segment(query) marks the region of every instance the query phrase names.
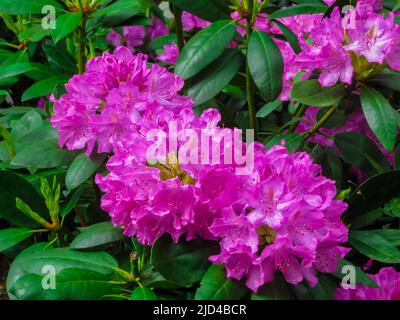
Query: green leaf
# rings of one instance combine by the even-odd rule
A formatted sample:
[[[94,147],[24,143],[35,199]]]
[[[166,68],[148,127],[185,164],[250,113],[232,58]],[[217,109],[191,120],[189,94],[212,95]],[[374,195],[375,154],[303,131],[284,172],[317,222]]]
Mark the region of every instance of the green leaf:
[[[30,251],[29,248],[21,253],[14,261],[11,266],[7,278],[7,287],[9,291],[18,280],[28,274],[38,275],[42,277],[45,275],[42,271],[44,266],[52,266],[55,270],[57,277],[63,271],[67,269],[83,269],[85,270],[99,273],[103,275],[110,275],[114,274],[114,269],[119,266],[117,262],[110,254],[103,252],[84,252],[76,251],[66,248]],[[10,298],[13,299],[17,298],[13,294],[9,292]],[[74,276],[70,274],[69,276]]]
[[[11,126],[12,129],[11,134],[14,141],[17,141],[27,134],[43,126],[43,121],[41,115],[37,112],[33,110],[29,111],[25,114],[18,120],[12,123]]]
[[[126,19],[133,16],[143,12],[143,9],[138,0],[118,0],[107,6],[101,9],[94,12],[91,16],[94,17],[107,16],[108,18],[110,17],[117,16],[122,14],[126,14]]]
[[[28,0],[17,0],[19,1],[11,0],[0,0],[0,13],[13,15],[32,14],[42,14],[43,7],[49,5],[54,7],[58,12],[62,7],[57,1],[53,0],[34,0],[36,1]],[[49,14],[46,11],[45,14]]]
[[[222,265],[211,265],[201,281],[200,286],[197,290],[195,296],[195,300],[238,300],[243,297],[247,290],[244,284],[232,279],[227,279],[225,271],[225,267]]]
[[[35,232],[27,228],[10,228],[8,229],[0,230],[0,252],[12,247],[31,236],[31,235]]]
[[[228,44],[233,38],[236,32],[235,23],[230,20],[223,20],[213,23],[213,24],[197,33],[192,39],[187,42],[179,56],[175,68],[175,73],[181,76],[184,80],[188,79],[197,74],[222,54]]]
[[[138,287],[133,290],[130,300],[158,300],[158,298],[154,292],[149,288],[145,287]]]
[[[328,87],[322,87],[317,79],[312,79],[310,80],[300,81],[294,84],[293,88],[291,92],[291,98],[306,105],[317,107],[327,107],[335,105],[339,103],[345,95],[345,88],[343,84],[338,84],[334,86]]]
[[[21,106],[17,106],[17,107],[4,108],[0,108],[0,115],[4,115],[2,116],[9,115],[24,115],[29,112],[32,111],[33,111],[40,114],[38,115],[45,115],[46,113],[45,111],[37,108]]]
[[[256,293],[252,293],[251,300],[292,300],[294,297],[290,290],[288,285],[283,279],[281,275],[275,274],[273,281],[266,284],[261,287]]]
[[[247,53],[247,60],[252,78],[253,79],[261,94],[265,100],[274,100],[280,93],[282,89],[283,65],[283,59],[279,49],[273,40],[265,33],[261,31],[255,30],[250,37]]]
[[[341,110],[337,110],[323,125],[322,128],[334,129],[337,128],[341,127],[346,123],[347,119],[343,112]],[[316,121],[318,121],[330,110],[327,108],[323,108],[318,111],[316,118]]]
[[[74,192],[70,194],[66,200],[66,205],[61,209],[60,214],[61,217],[64,217],[70,213],[74,208],[78,202],[82,193],[83,189],[82,186],[78,188],[74,191]]]
[[[393,150],[397,134],[397,123],[394,109],[380,92],[371,87],[363,86],[360,93],[361,99],[361,105],[370,128],[387,151],[390,152]]]
[[[288,17],[294,16],[302,14],[308,14],[323,13],[328,9],[328,5],[318,4],[301,4],[299,5],[286,7],[274,12],[268,17],[270,20],[279,18]]]
[[[182,237],[178,244],[174,243],[170,237],[165,236],[158,240],[156,242],[152,248],[151,255],[151,263],[164,278],[175,283],[183,285],[189,285],[199,281],[202,279],[207,269],[211,263],[208,259],[211,255],[217,253],[218,249],[215,242],[210,241],[194,240],[187,242]]]
[[[282,23],[277,20],[273,20],[272,22],[277,25],[282,32],[288,42],[295,53],[298,54],[302,51],[301,50],[298,40],[297,36],[287,27]]]
[[[257,118],[264,118],[266,117],[280,106],[281,106],[281,101],[278,99],[275,100],[267,103],[262,107],[259,109],[256,115]]]
[[[81,228],[81,233],[72,241],[71,246],[72,249],[83,249],[90,248],[117,241],[123,239],[123,233],[121,228],[114,227],[111,222],[102,222],[90,226],[85,228]]]
[[[275,145],[281,145],[281,144],[284,139],[285,143],[285,146],[290,153],[294,152],[298,150],[302,143],[303,139],[301,135],[297,133],[288,133],[286,134],[282,134],[274,135],[265,145],[266,148],[269,149]]]
[[[395,246],[399,246],[400,244],[400,230],[392,229],[379,229],[375,230],[369,230],[382,237]]]
[[[25,145],[19,150],[14,158],[10,164],[18,166],[31,167],[41,169],[52,168],[56,167],[69,165],[73,160],[76,155],[76,152],[72,152],[68,150],[62,149],[58,146],[57,142],[53,141],[44,141],[44,142],[31,145]]]
[[[44,202],[31,184],[27,181],[15,173],[4,171],[0,171],[0,218],[5,219],[15,226],[33,228],[40,227],[37,223],[26,216],[16,208],[16,199],[17,197],[21,199],[26,203],[35,211],[39,213],[44,217],[48,216],[46,206],[45,208]]]
[[[194,1],[180,0],[171,0],[170,2],[177,7],[194,15],[203,19],[210,21],[215,21],[229,18],[229,9],[227,4],[222,5],[224,0],[198,0]]]
[[[76,268],[65,269],[56,274],[55,283],[55,288],[44,290],[42,283],[46,273],[40,275],[36,274],[26,274],[17,280],[13,286],[9,291],[16,299],[21,300],[88,300],[99,299],[108,294],[112,293],[118,283],[112,281],[110,276],[99,273],[94,271]]]
[[[377,83],[385,87],[398,91],[400,91],[400,72],[396,72],[388,69],[386,69],[383,71],[375,75],[370,78],[370,81]]]
[[[88,157],[84,152],[75,158],[68,169],[66,177],[66,186],[69,191],[74,189],[83,183],[92,176],[92,175],[97,169],[101,164],[105,157],[104,155],[97,156],[92,159]]]
[[[53,93],[55,88],[58,86],[62,86],[69,80],[70,76],[71,75],[57,75],[50,78],[44,79],[37,82],[26,90],[23,94],[21,99],[22,101],[26,101],[31,99],[49,95],[49,94]]]
[[[82,13],[78,12],[79,13],[67,13],[62,15],[57,18],[56,23],[56,28],[51,31],[51,34],[54,41],[56,43],[58,42],[74,31],[82,21]]]
[[[45,52],[49,61],[53,61],[55,64],[71,73],[75,73],[77,72],[77,68],[73,57],[65,50],[59,47],[49,44],[43,46],[43,49]]]
[[[350,231],[349,236],[349,242],[356,250],[372,259],[385,263],[400,263],[400,250],[380,235],[372,231]]]
[[[12,77],[25,73],[32,70],[34,68],[31,63],[23,62],[21,63],[17,63],[4,67],[3,66],[0,70],[0,80],[6,79]]]
[[[395,171],[389,171],[372,177],[367,180],[358,187],[349,198],[349,207],[345,215],[351,215],[353,216],[368,212],[380,207],[398,195],[400,188],[400,169]]]
[[[335,274],[339,279],[343,279],[347,274],[346,272],[342,273],[344,267],[347,266],[352,266],[355,270],[356,279],[355,277],[356,284],[361,285],[369,286],[370,287],[379,288],[379,286],[365,273],[358,267],[353,264],[347,260],[343,259],[339,261],[339,265],[335,273]]]
[[[385,206],[384,208],[385,212],[389,212],[392,215],[400,218],[400,197],[396,197],[396,198],[391,199]]]
[[[396,147],[394,155],[394,163],[395,169],[400,169],[400,144]]]
[[[27,144],[27,145],[31,144],[38,143],[38,141],[42,142],[51,140],[54,141],[58,140],[58,131],[53,127],[52,127],[50,123],[45,122],[45,125],[32,130],[33,131],[29,132],[18,139],[18,142],[22,144]]]
[[[213,98],[222,91],[225,86],[231,81],[240,69],[243,62],[243,55],[238,49],[226,49],[222,55],[195,78],[188,91],[188,95],[192,98],[196,106],[203,103]]]
[[[370,159],[377,163],[382,170],[390,170],[390,164],[374,143],[367,137],[361,134],[353,132],[345,132],[335,136],[334,141],[336,146],[339,150],[344,160],[351,165],[356,167],[369,176],[379,173],[377,169],[371,164]]]

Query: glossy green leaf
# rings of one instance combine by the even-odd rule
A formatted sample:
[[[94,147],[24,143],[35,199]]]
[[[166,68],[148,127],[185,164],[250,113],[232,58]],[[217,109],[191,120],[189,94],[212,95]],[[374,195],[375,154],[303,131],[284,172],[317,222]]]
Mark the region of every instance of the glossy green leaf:
[[[0,70],[0,80],[6,79],[12,77],[25,73],[33,69],[34,68],[31,63],[25,62],[21,62],[23,63],[17,63],[4,67],[3,66]]]
[[[23,94],[21,100],[24,101],[44,96],[46,96],[54,92],[54,89],[58,86],[62,86],[69,80],[70,76],[68,75],[57,75],[50,78],[44,79],[37,82],[26,90]]]
[[[156,295],[150,288],[144,287],[138,287],[133,290],[130,300],[158,300],[157,296]]]
[[[352,215],[352,216],[368,212],[377,208],[378,208],[397,196],[400,189],[400,170],[386,172],[373,176],[361,184],[352,194],[349,199],[349,208],[347,211],[346,215]]]
[[[47,141],[31,145],[25,145],[19,150],[14,158],[11,163],[12,165],[30,167],[42,169],[51,168],[69,165],[73,160],[76,155],[76,152],[72,152],[68,150],[60,148],[57,142],[53,141]]]
[[[277,25],[282,32],[288,42],[295,53],[298,54],[302,51],[301,50],[298,40],[297,36],[293,33],[293,31],[286,26],[284,24],[277,20],[273,20],[273,23]]]
[[[377,83],[385,87],[393,89],[393,90],[400,91],[400,72],[393,71],[391,70],[386,69],[383,71],[375,75],[370,78],[370,81]]]
[[[0,252],[12,247],[15,245],[28,238],[33,234],[33,231],[27,228],[8,228],[10,229],[6,229],[0,230]]]
[[[378,229],[374,230],[369,230],[382,237],[395,246],[400,246],[400,230],[394,229]]]
[[[42,12],[43,8],[44,7],[49,5],[53,7],[58,11],[63,7],[55,0],[34,0],[36,1],[28,0],[0,0],[0,13],[15,15],[28,14],[48,14],[48,11]]]
[[[339,150],[344,160],[348,163],[356,167],[369,176],[379,173],[379,168],[385,171],[390,170],[390,165],[385,156],[380,151],[376,145],[367,137],[359,133],[351,132],[345,132],[335,136],[334,141],[336,146]],[[379,167],[378,169],[374,163],[376,163]],[[375,162],[371,164],[371,160]]]
[[[197,74],[220,56],[224,51],[229,42],[232,40],[236,32],[235,23],[230,20],[220,20],[199,32],[187,42],[179,56],[175,68],[175,73],[180,76],[185,80]]]
[[[371,231],[350,231],[349,236],[349,242],[356,250],[372,259],[385,263],[400,263],[400,250],[380,235]]]
[[[284,139],[285,143],[285,146],[289,152],[293,152],[297,151],[300,146],[301,146],[303,139],[301,135],[297,133],[289,133],[285,134],[282,134],[274,135],[265,145],[266,148],[269,149],[275,145],[281,145],[281,144]]]
[[[226,275],[225,268],[223,265],[211,265],[201,281],[200,286],[197,290],[195,296],[195,300],[238,300],[243,297],[247,290],[244,284],[232,279],[228,279]]]
[[[43,121],[41,115],[35,110],[31,110],[26,113],[18,120],[11,124],[11,130],[12,128],[11,134],[14,141],[17,141],[26,135],[30,133],[43,126]]]
[[[294,84],[291,94],[292,99],[304,104],[316,107],[327,107],[335,105],[339,103],[345,95],[345,88],[343,84],[338,84],[334,86],[328,87],[322,87],[319,82],[319,81],[315,79],[300,81]]]
[[[229,84],[229,83],[237,73],[241,67],[244,59],[243,55],[238,49],[226,49],[222,55],[195,78],[188,91],[188,95],[192,98],[196,105],[201,104],[213,98],[222,91],[225,86]]]
[[[350,261],[343,259],[339,261],[339,265],[335,274],[339,279],[343,279],[348,273],[344,267],[350,266],[354,268],[356,277],[355,280],[357,285],[363,285],[376,288],[380,288],[379,287],[371,278],[358,267],[353,264]]]
[[[70,72],[71,73],[75,73],[77,72],[77,68],[73,57],[65,50],[60,47],[55,46],[50,44],[46,44],[48,45],[43,46],[43,48],[47,56],[48,60],[53,62],[60,67]]]
[[[17,197],[21,199],[26,203],[36,212],[40,214],[44,217],[46,217],[48,212],[43,200],[33,186],[27,181],[25,179],[14,173],[5,171],[0,171],[0,217],[8,221],[15,226],[32,228],[39,227],[37,223],[26,216],[15,207],[16,199]]]
[[[389,153],[393,150],[397,134],[397,124],[394,109],[380,92],[373,88],[365,86],[363,86],[360,93],[361,99],[361,105],[368,123],[371,129],[384,147]]]
[[[81,228],[81,233],[72,241],[71,246],[72,249],[83,249],[90,248],[117,241],[123,239],[123,233],[121,228],[114,227],[111,222],[102,222],[90,226],[85,228]]]
[[[58,42],[74,31],[82,21],[82,13],[78,12],[76,13],[66,13],[58,17],[56,21],[56,28],[51,31],[51,34],[54,41],[56,43]]]
[[[301,4],[299,5],[286,7],[274,12],[268,17],[270,20],[279,18],[288,17],[294,16],[302,14],[308,14],[323,13],[328,9],[328,5],[318,4]]]
[[[294,296],[290,290],[288,283],[283,279],[281,275],[275,274],[274,280],[262,286],[256,293],[252,293],[251,300],[290,300],[294,299]]]
[[[67,248],[58,249],[38,250],[23,252],[15,259],[10,268],[7,278],[7,287],[9,291],[18,280],[28,274],[38,275],[42,277],[46,274],[43,271],[43,267],[50,266],[55,269],[56,275],[67,269],[82,269],[99,273],[103,275],[113,275],[115,267],[118,267],[117,261],[110,255],[104,252],[85,252],[75,251]],[[10,298],[15,299],[16,297],[9,292]]]
[[[22,144],[33,144],[38,142],[38,141],[42,142],[47,141],[53,141],[58,140],[58,131],[48,123],[45,125],[32,130],[18,139],[18,142]]]
[[[264,99],[272,101],[280,94],[282,88],[283,66],[283,59],[279,49],[273,40],[266,33],[256,30],[251,34],[248,49],[247,60],[252,78],[254,81]]]
[[[105,157],[102,155],[91,158],[89,158],[86,154],[82,153],[75,158],[71,164],[67,172],[66,179],[66,186],[68,190],[72,190],[79,186],[92,176],[93,174],[101,164]]]
[[[225,0],[225,6],[223,0],[198,0],[194,1],[180,0],[171,0],[170,2],[179,8],[185,11],[189,12],[194,15],[209,21],[215,21],[229,18],[229,10],[228,5]]]
[[[194,240],[187,242],[182,238],[178,244],[174,243],[170,237],[165,236],[158,240],[156,242],[152,248],[151,255],[151,263],[156,270],[166,279],[175,283],[185,285],[192,284],[201,280],[211,263],[208,259],[211,255],[216,253],[218,249],[215,242],[210,241]]]
[[[9,291],[13,297],[19,300],[87,300],[99,299],[108,294],[112,293],[116,288],[117,282],[111,280],[111,277],[94,271],[77,268],[65,269],[55,275],[55,289],[43,289],[43,283],[46,273],[42,274],[26,274],[17,280],[13,286]]]
[[[266,117],[280,106],[281,106],[281,101],[278,99],[275,100],[267,103],[257,111],[256,117],[259,118],[264,118]]]

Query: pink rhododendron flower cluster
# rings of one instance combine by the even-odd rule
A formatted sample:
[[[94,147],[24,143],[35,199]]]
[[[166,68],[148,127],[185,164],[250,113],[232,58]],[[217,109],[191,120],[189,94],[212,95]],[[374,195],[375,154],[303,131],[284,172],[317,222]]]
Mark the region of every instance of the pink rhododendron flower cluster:
[[[179,54],[179,50],[176,44],[174,42],[170,44],[167,44],[163,46],[164,52],[157,55],[157,59],[162,62],[164,63],[175,64],[177,60]]]
[[[338,300],[400,300],[400,272],[398,272],[393,268],[391,267],[381,268],[377,274],[370,276],[380,288],[366,287],[368,286],[359,285],[354,289],[345,289],[341,288],[336,290],[335,298]]]
[[[334,200],[336,190],[334,182],[321,176],[321,167],[313,163],[308,153],[300,152],[290,155],[283,146],[276,146],[267,151],[261,151],[256,156],[256,169],[253,176],[253,183],[249,184],[247,189],[245,205],[241,207],[230,207],[224,208],[220,217],[216,218],[210,228],[211,232],[221,240],[221,253],[211,258],[215,263],[224,263],[227,269],[228,276],[238,280],[245,276],[247,277],[247,286],[256,291],[258,287],[273,280],[275,271],[280,271],[289,283],[297,284],[305,278],[313,286],[318,282],[314,272],[334,272],[338,265],[338,260],[347,253],[348,249],[338,245],[347,240],[347,229],[339,218],[347,207],[342,201]]]
[[[140,54],[134,56],[126,47],[120,47],[115,50],[114,54],[106,53],[89,61],[87,65],[87,70],[83,75],[74,75],[66,85],[67,93],[58,100],[55,100],[54,113],[51,119],[52,125],[59,130],[59,140],[60,146],[65,146],[70,150],[87,148],[87,154],[91,153],[96,142],[99,153],[113,151],[113,145],[123,137],[133,133],[144,133],[156,124],[166,123],[172,120],[183,109],[192,107],[192,101],[188,98],[177,94],[183,86],[183,81],[165,69],[155,64],[148,68],[147,56]]]
[[[345,202],[335,200],[336,190],[334,182],[321,176],[321,168],[313,162],[308,154],[303,152],[289,154],[284,146],[276,146],[267,151],[258,141],[246,145],[241,141],[238,148],[230,148],[234,142],[225,139],[225,133],[235,135],[238,129],[219,128],[220,114],[216,109],[205,110],[200,117],[195,116],[190,98],[178,94],[183,85],[182,80],[156,64],[149,66],[145,55],[134,55],[126,47],[118,47],[113,54],[107,53],[88,62],[86,73],[74,76],[66,85],[67,93],[55,102],[52,124],[58,129],[60,144],[70,149],[86,149],[89,155],[96,145],[98,152],[114,152],[106,164],[109,172],[106,176],[96,175],[96,182],[104,193],[101,206],[109,213],[114,225],[123,226],[126,236],[136,236],[143,244],[151,244],[167,232],[176,242],[183,234],[188,239],[199,237],[220,242],[221,252],[210,259],[216,263],[224,263],[229,277],[240,279],[246,276],[248,287],[255,291],[263,284],[273,280],[275,271],[281,271],[288,282],[297,284],[305,278],[312,286],[317,283],[316,272],[334,272],[337,267],[337,259],[342,258],[349,250],[339,245],[347,241],[347,229],[339,219],[346,208]],[[207,130],[210,138],[203,144],[223,143],[216,156],[209,154],[206,162],[182,162],[182,156],[189,152],[191,157],[203,158],[203,150],[184,134],[188,128],[197,133]],[[174,146],[167,134],[164,139],[169,148],[161,151],[156,157],[149,157],[148,150],[155,142],[147,139],[148,134],[157,129],[167,133],[172,122],[181,133]],[[254,151],[254,166],[244,175],[238,175],[236,169],[245,167],[236,160],[236,154],[249,150]],[[234,160],[224,161],[230,154]]]

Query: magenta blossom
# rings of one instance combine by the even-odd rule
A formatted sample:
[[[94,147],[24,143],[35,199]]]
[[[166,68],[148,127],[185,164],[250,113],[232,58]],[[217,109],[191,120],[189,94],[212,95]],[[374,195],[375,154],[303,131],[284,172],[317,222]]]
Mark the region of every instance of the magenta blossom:
[[[386,268],[382,268],[378,273],[374,275],[370,275],[371,279],[375,281],[379,288],[367,287],[368,286],[359,285],[354,289],[343,289],[341,288],[336,290],[335,298],[338,300],[400,300],[400,272],[397,272],[393,267],[388,267]]]
[[[194,29],[202,29],[210,25],[211,24],[207,21],[193,15],[188,12],[184,11],[182,15],[182,19],[183,27],[186,32],[188,32]]]

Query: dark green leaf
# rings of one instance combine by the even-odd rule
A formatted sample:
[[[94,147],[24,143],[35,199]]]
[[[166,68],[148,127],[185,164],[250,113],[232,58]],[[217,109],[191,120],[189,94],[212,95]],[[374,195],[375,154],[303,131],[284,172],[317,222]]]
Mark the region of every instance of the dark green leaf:
[[[121,228],[114,227],[111,222],[101,222],[81,229],[82,232],[72,241],[71,246],[72,249],[84,249],[94,247],[113,242],[123,239],[123,234]]]
[[[239,300],[245,294],[247,290],[244,284],[232,279],[227,279],[224,265],[211,265],[201,281],[200,286],[197,290],[195,296],[195,300]]]
[[[49,94],[53,93],[56,86],[62,86],[68,81],[71,76],[69,75],[57,75],[50,78],[44,79],[37,82],[26,90],[23,94],[21,99],[22,101],[26,101],[31,99],[49,95]]]
[[[375,75],[370,78],[370,81],[375,82],[385,87],[390,88],[397,91],[400,91],[400,72],[396,72],[391,70],[386,69],[383,71]]]
[[[372,259],[385,263],[400,263],[400,250],[380,235],[372,231],[350,231],[349,236],[349,243],[358,251]]]
[[[344,160],[348,163],[356,167],[369,176],[379,173],[377,169],[371,162],[371,158],[376,163],[384,170],[390,170],[390,165],[385,156],[380,151],[376,145],[367,137],[361,134],[353,132],[346,132],[336,135],[334,138],[335,145],[339,150]]]
[[[223,20],[213,23],[213,24],[197,33],[184,47],[178,58],[175,68],[175,73],[180,76],[185,80],[197,74],[222,54],[228,44],[233,38],[236,32],[235,23],[230,20]]]
[[[281,30],[287,41],[288,42],[295,53],[298,54],[301,52],[301,49],[296,35],[287,27],[282,23],[277,20],[273,20],[273,24],[274,22],[279,28]]]
[[[261,31],[255,30],[251,35],[248,47],[247,62],[248,63],[251,75],[262,96],[267,100],[274,100],[279,94],[282,88],[283,66],[283,59],[279,49],[273,40],[265,33]]]
[[[21,148],[17,153],[12,162],[13,165],[45,169],[68,165],[71,163],[76,155],[76,152],[72,152],[68,150],[62,149],[58,146],[57,142],[51,141],[47,141],[31,145],[26,145]]]
[[[138,287],[133,290],[130,300],[158,300],[157,296],[156,295],[151,289],[144,287]]]
[[[11,0],[0,0],[0,13],[15,15],[28,14],[42,14],[43,7],[50,5],[54,7],[58,12],[62,7],[58,2],[54,0],[34,0],[36,1],[28,0],[17,0],[19,1]],[[49,14],[46,11],[45,14]]]
[[[75,73],[77,72],[77,68],[73,58],[67,51],[59,47],[49,44],[48,44],[43,47],[49,61],[52,61],[60,67],[70,72],[71,73]]]
[[[256,115],[257,118],[264,118],[266,117],[280,106],[281,106],[281,101],[278,99],[275,100],[267,103],[262,107],[259,109]]]
[[[351,266],[354,268],[356,277],[356,284],[363,285],[376,288],[380,287],[365,273],[358,267],[353,264],[347,260],[343,259],[339,261],[339,265],[337,270],[335,274],[339,279],[343,279],[343,277],[347,275],[347,271],[343,273],[344,269],[342,268],[346,266]]]
[[[21,199],[31,207],[31,209],[45,217],[47,216],[47,209],[44,204],[44,202],[31,184],[17,174],[5,171],[0,171],[0,217],[7,220],[12,224],[17,226],[34,228],[39,226],[36,222],[30,219],[17,209],[15,205],[17,197]]]
[[[343,84],[338,84],[334,86],[330,87],[322,87],[319,82],[319,81],[315,79],[300,81],[294,85],[291,94],[291,98],[306,105],[317,107],[327,107],[332,106],[337,104],[341,101],[345,94],[345,88]]]
[[[397,134],[397,124],[394,109],[380,92],[371,87],[363,86],[361,89],[361,105],[368,123],[371,129],[384,147],[389,153],[393,150]]]
[[[56,28],[51,31],[51,34],[54,41],[56,43],[74,31],[82,21],[82,14],[79,12],[75,13],[67,13],[62,15],[57,18],[56,23]]]
[[[12,247],[17,244],[26,239],[32,235],[34,231],[31,230],[27,228],[10,228],[8,229],[0,230],[0,252]]]
[[[189,12],[194,15],[209,21],[215,21],[229,18],[229,9],[227,5],[223,6],[221,4],[223,0],[198,0],[194,1],[180,0],[171,0],[171,3],[183,10]]]
[[[218,249],[215,242],[210,241],[194,240],[187,242],[182,238],[180,242],[177,244],[172,241],[170,237],[164,237],[158,240],[157,240],[152,249],[151,256],[151,263],[161,274],[164,278],[177,284],[188,285],[200,281],[203,277],[207,269],[211,263],[208,259],[211,255],[216,253]]]
[[[66,186],[68,190],[72,190],[79,186],[92,176],[92,175],[97,169],[101,164],[104,159],[103,155],[98,156],[93,158],[89,158],[86,154],[82,153],[75,158],[69,168],[66,177]]]
[[[400,230],[392,229],[379,229],[375,230],[369,230],[382,237],[395,246],[399,246],[400,244]]]
[[[188,95],[192,98],[196,105],[201,104],[215,97],[230,82],[239,70],[243,62],[243,55],[238,49],[226,49],[222,55],[195,78],[188,91]]]
[[[4,67],[3,66],[0,70],[0,80],[6,79],[12,77],[25,73],[35,68],[30,63],[26,62],[21,62],[23,63],[17,63]]]
[[[268,17],[270,20],[279,18],[295,16],[297,15],[304,14],[324,13],[328,8],[328,6],[327,5],[319,4],[299,4],[301,5],[292,6],[286,7],[288,8],[283,8],[273,13]]]

